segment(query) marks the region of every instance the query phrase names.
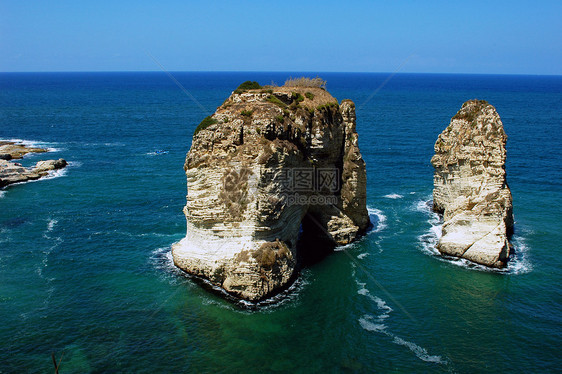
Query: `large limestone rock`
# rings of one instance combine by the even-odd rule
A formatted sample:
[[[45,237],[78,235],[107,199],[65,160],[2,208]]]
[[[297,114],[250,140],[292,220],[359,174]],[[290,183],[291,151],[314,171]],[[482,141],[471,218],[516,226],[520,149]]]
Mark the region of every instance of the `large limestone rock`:
[[[507,183],[505,170],[506,152],[505,146],[507,138],[500,118],[494,107],[485,101],[471,100],[463,104],[461,109],[452,119],[449,125],[439,136],[435,144],[435,154],[431,161],[435,169],[434,176],[433,207],[436,212],[443,214],[444,223],[438,249],[442,254],[465,258],[474,262],[492,267],[504,267],[508,259],[510,248],[509,237],[513,230],[512,197]]]
[[[267,297],[289,285],[296,274],[301,255],[324,250],[328,247],[350,243],[366,230],[369,220],[366,208],[366,179],[365,164],[359,151],[355,123],[355,108],[353,102],[345,100],[341,104],[322,88],[275,87],[270,89],[255,89],[242,92],[236,91],[208,118],[196,130],[185,163],[188,192],[184,210],[187,220],[187,236],[173,246],[172,253],[175,264],[186,272],[204,278],[235,296],[254,301]],[[296,244],[303,235],[313,239],[306,245]]]

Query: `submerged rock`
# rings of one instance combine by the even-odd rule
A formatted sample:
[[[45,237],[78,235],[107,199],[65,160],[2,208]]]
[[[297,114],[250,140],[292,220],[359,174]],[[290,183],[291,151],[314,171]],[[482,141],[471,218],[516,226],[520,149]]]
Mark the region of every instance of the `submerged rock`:
[[[505,145],[507,137],[500,118],[494,107],[485,101],[471,100],[464,103],[459,111],[452,119],[449,125],[439,136],[435,144],[435,154],[431,161],[435,169],[434,175],[433,210],[443,215],[444,223],[441,237],[437,247],[441,254],[464,258],[480,264],[492,267],[505,267],[510,251],[510,244],[508,240],[513,230],[512,196],[507,184],[505,167],[506,155]]]
[[[204,278],[235,296],[254,301],[267,297],[289,285],[294,278],[303,256],[312,256],[355,240],[369,225],[366,203],[366,177],[365,164],[359,151],[355,126],[355,108],[353,102],[345,99],[340,105],[325,89],[308,87],[272,87],[268,89],[237,90],[209,117],[196,129],[185,163],[188,192],[184,211],[187,221],[187,236],[172,248],[174,263],[186,272]],[[309,238],[303,246],[303,237]]]

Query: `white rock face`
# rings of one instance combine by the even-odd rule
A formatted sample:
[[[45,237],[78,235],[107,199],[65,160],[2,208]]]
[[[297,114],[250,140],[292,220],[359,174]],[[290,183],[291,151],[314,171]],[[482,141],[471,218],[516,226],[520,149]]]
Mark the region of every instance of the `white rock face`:
[[[504,267],[508,259],[510,248],[509,238],[513,229],[512,197],[506,179],[505,163],[506,157],[505,145],[507,138],[500,118],[493,106],[484,101],[471,100],[463,104],[462,108],[452,119],[449,125],[439,136],[435,144],[435,154],[431,161],[435,169],[433,198],[434,210],[444,215],[443,234],[438,244],[439,251],[443,254],[464,258],[477,263],[493,267]]]
[[[172,251],[175,265],[187,272],[205,279],[238,297],[253,301],[262,299],[289,285],[298,268],[297,244],[302,223],[304,231],[314,231],[318,238],[334,245],[346,244],[354,240],[367,228],[369,221],[366,206],[365,166],[358,148],[355,127],[355,112],[353,102],[345,101],[340,106],[335,99],[324,90],[316,88],[281,88],[272,91],[256,90],[233,94],[213,115],[206,128],[196,132],[185,165],[188,189],[187,202],[184,211],[187,221],[187,236],[173,246]]]

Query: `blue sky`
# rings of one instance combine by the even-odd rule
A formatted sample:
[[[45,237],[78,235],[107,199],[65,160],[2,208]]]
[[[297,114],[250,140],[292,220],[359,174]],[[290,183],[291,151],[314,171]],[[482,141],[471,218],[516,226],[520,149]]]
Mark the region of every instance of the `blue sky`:
[[[562,1],[416,1],[263,1],[70,1],[0,0],[0,71],[121,71],[160,70],[149,54],[153,55],[165,68],[174,71],[227,71],[394,72],[458,73],[521,74],[562,74]]]

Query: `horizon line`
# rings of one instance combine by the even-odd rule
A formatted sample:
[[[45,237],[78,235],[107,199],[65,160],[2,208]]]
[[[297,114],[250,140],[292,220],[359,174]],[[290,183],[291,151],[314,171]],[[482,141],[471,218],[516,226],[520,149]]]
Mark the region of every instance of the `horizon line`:
[[[410,74],[421,75],[469,75],[508,76],[539,76],[560,77],[562,74],[518,73],[455,73],[443,72],[439,73],[433,72],[401,72],[397,73],[380,71],[308,71],[305,70],[301,71],[270,70],[272,71],[258,70],[170,70],[171,73],[263,73],[283,73],[314,74],[387,74],[406,75]],[[53,70],[51,71],[0,71],[0,74],[37,74],[60,73],[164,73],[160,70]]]

